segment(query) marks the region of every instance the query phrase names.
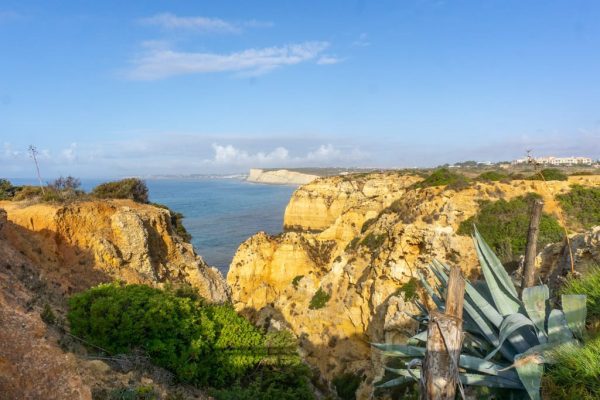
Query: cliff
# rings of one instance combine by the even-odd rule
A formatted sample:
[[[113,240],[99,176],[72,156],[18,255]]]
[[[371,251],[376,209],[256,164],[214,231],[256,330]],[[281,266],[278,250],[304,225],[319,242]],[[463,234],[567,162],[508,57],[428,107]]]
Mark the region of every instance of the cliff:
[[[299,185],[308,183],[318,178],[316,175],[306,174],[294,171],[290,171],[285,169],[277,170],[271,170],[267,171],[260,169],[254,169],[253,167],[250,171],[247,181],[255,183],[276,184],[288,184]]]
[[[370,342],[403,342],[415,332],[416,324],[408,315],[417,313],[402,293],[402,289],[415,275],[416,269],[426,266],[434,257],[461,267],[467,277],[475,277],[478,273],[478,265],[471,239],[456,233],[460,223],[477,212],[481,200],[509,199],[534,191],[545,198],[545,212],[557,214],[561,211],[553,196],[569,190],[569,184],[600,185],[600,177],[578,177],[562,182],[514,181],[507,183],[475,183],[461,191],[447,190],[442,186],[417,189],[409,187],[422,178],[394,173],[375,173],[322,178],[297,189],[287,207],[284,220],[286,232],[276,236],[259,233],[242,244],[234,257],[227,279],[232,289],[232,298],[236,308],[263,325],[275,324],[288,326],[299,338],[305,359],[318,370],[325,384],[343,373],[351,372],[363,380],[357,397],[364,400],[372,395],[372,383],[382,370],[380,355],[371,351]],[[320,308],[311,301],[319,289],[331,297]]]
[[[0,322],[0,343],[9,344],[0,346],[0,391],[8,398],[80,399],[87,400],[101,396],[102,391],[118,390],[133,386],[151,385],[164,398],[173,388],[170,374],[139,359],[135,363],[147,363],[135,368],[130,360],[109,357],[104,361],[88,357],[85,347],[63,330],[69,295],[98,284],[115,280],[161,286],[167,283],[186,283],[196,287],[203,296],[211,301],[221,302],[229,299],[228,287],[218,270],[210,267],[195,253],[191,244],[183,242],[174,232],[168,210],[125,200],[75,202],[66,205],[0,202]],[[207,398],[198,390],[194,398]]]

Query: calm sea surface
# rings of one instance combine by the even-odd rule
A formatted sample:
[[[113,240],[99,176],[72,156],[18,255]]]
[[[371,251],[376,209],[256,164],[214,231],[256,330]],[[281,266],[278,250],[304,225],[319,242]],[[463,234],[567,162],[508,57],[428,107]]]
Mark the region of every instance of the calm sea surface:
[[[254,184],[235,179],[209,179],[179,180],[163,179],[161,180],[146,180],[152,202],[164,204],[184,215],[184,225],[192,237],[192,242],[198,252],[209,265],[217,266],[225,275],[238,246],[253,234],[261,230],[273,234],[281,232],[285,208],[295,188],[291,186],[282,186]],[[82,180],[83,189],[88,191],[102,181],[98,180]],[[34,180],[12,179],[13,184],[37,184]]]

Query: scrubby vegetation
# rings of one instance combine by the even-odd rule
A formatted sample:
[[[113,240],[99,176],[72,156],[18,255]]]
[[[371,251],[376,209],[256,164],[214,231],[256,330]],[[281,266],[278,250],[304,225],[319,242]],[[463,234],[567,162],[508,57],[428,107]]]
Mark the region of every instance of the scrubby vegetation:
[[[355,374],[350,373],[346,373],[333,378],[332,383],[338,396],[342,400],[356,400],[356,392],[359,387],[361,383],[361,377]]]
[[[330,299],[331,295],[327,293],[321,288],[319,288],[315,294],[313,296],[309,304],[309,309],[313,310],[323,308]]]
[[[150,203],[154,206],[164,209],[168,210],[170,214],[171,225],[172,225],[174,229],[176,234],[186,242],[190,242],[192,238],[191,234],[187,230],[183,224],[184,215],[182,213],[176,212],[171,209],[167,206],[162,204],[156,203]]]
[[[8,200],[14,197],[15,194],[17,190],[17,187],[13,186],[9,180],[5,179],[0,179],[0,200]]]
[[[408,281],[400,286],[396,292],[396,295],[402,295],[405,301],[412,301],[416,299],[418,294],[419,282],[416,278],[412,277]]]
[[[294,277],[292,281],[292,284],[295,289],[297,289],[300,281],[304,276],[305,275],[298,275]]]
[[[377,250],[381,247],[385,240],[385,235],[381,234],[376,234],[372,232],[370,232],[370,233],[366,235],[360,243],[362,245],[368,248],[371,252],[375,252]]]
[[[600,267],[593,267],[581,278],[570,277],[563,286],[561,291],[565,294],[582,294],[587,296],[587,317],[588,325],[596,321],[600,321]]]
[[[448,189],[459,191],[469,186],[469,179],[463,175],[453,172],[446,168],[440,168],[435,170],[427,177],[423,181],[419,182],[414,185],[415,188],[423,188],[437,186],[444,186]]]
[[[511,178],[506,174],[501,172],[495,171],[488,171],[481,174],[477,177],[477,180],[484,181],[495,181],[508,180]]]
[[[572,220],[582,227],[589,228],[593,226],[600,225],[600,188],[596,187],[586,187],[579,185],[573,185],[570,192],[556,196],[563,209]]]
[[[179,381],[193,384],[200,387],[228,388],[215,392],[216,399],[243,398],[265,398],[264,393],[274,394],[273,398],[304,399],[308,389],[308,374],[295,352],[295,343],[275,350],[268,341],[266,336],[248,321],[235,313],[230,305],[207,304],[192,290],[157,289],[142,285],[123,285],[114,283],[101,285],[74,296],[70,299],[68,317],[73,334],[111,354],[129,353],[135,350],[141,350],[147,353],[152,362],[173,372]],[[253,394],[248,397],[229,395],[237,390]],[[295,386],[286,385],[291,380],[295,382]]]
[[[542,180],[543,175],[543,180],[550,181],[565,181],[569,178],[566,174],[559,169],[553,168],[546,168],[533,175],[528,178],[534,180]]]
[[[148,189],[144,181],[137,178],[127,178],[122,180],[104,183],[99,185],[92,190],[91,195],[97,198],[129,199],[142,203],[149,203],[148,193]]]
[[[520,196],[508,201],[502,199],[493,202],[487,201],[481,202],[479,212],[461,223],[458,230],[458,234],[469,235],[473,233],[474,223],[486,241],[495,251],[504,262],[515,260],[517,256],[522,255],[525,249],[532,202],[540,196],[533,194],[529,194],[525,196]],[[541,217],[538,244],[539,248],[551,243],[562,240],[564,233],[562,228],[555,217],[544,213]]]

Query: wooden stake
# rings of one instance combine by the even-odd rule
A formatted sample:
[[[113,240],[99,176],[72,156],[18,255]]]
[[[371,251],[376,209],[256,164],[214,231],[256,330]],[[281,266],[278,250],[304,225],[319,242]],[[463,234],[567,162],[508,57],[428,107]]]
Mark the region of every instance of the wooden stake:
[[[441,310],[432,310],[430,314],[430,321],[428,327],[428,337],[425,357],[423,362],[421,378],[421,400],[455,400],[456,387],[459,382],[458,369],[458,362],[461,351],[463,338],[462,329],[462,314],[464,298],[465,284],[458,267],[453,267],[450,272],[446,300],[446,312],[442,314]]]
[[[525,261],[522,282],[520,290],[521,290],[521,294],[524,288],[530,287],[535,285],[535,261],[537,253],[537,243],[539,232],[539,226],[541,218],[543,206],[544,204],[542,200],[535,200],[533,204],[530,223],[528,233],[525,256]]]

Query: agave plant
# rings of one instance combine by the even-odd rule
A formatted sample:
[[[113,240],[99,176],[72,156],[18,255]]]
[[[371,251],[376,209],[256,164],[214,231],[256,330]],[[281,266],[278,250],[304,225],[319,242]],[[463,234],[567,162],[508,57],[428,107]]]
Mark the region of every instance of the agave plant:
[[[460,370],[460,382],[465,386],[469,385],[524,390],[532,400],[540,399],[540,387],[545,363],[552,363],[548,350],[563,344],[578,344],[583,338],[586,313],[586,295],[562,295],[562,311],[549,306],[550,289],[545,285],[524,288],[520,300],[514,284],[498,258],[475,229],[473,239],[483,274],[484,280],[475,284],[465,281],[465,290],[463,320],[464,342],[458,362]],[[406,345],[390,344],[372,344],[387,356],[400,358],[406,367],[400,369],[385,367],[399,377],[375,385],[380,388],[392,387],[420,379],[420,371],[417,367],[424,356],[427,333],[427,328],[410,339]],[[435,287],[431,286],[420,272],[419,276],[423,286],[439,309],[444,310],[444,292],[448,283],[449,267],[435,259],[430,267],[436,282]],[[412,316],[426,326],[428,321],[427,311],[423,304],[415,302],[424,315]]]

